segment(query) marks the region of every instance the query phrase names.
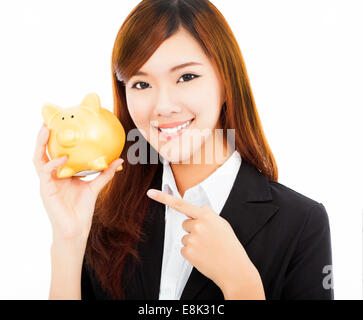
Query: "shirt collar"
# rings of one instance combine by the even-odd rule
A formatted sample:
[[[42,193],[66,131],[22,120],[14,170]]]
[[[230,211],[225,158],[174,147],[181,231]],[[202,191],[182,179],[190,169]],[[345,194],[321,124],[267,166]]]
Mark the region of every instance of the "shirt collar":
[[[163,161],[163,166],[162,185],[162,191],[175,196],[180,195],[177,188],[172,170],[170,164],[170,162],[165,159]]]
[[[204,191],[214,211],[219,214],[223,207],[226,201],[232,187],[242,161],[239,151],[235,150],[228,159],[209,176],[198,185],[192,187],[194,191],[199,186]],[[162,191],[181,198],[177,188],[172,170],[169,162],[164,159],[163,164],[162,187]]]
[[[212,208],[216,213],[220,213],[228,197],[241,164],[242,159],[236,149],[229,158],[209,176],[204,180],[200,184],[202,188],[206,193],[211,204]]]

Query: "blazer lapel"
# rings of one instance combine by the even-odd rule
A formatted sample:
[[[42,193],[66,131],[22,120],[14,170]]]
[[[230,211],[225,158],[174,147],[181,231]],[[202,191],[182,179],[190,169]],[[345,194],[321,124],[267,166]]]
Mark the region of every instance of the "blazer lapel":
[[[159,300],[159,291],[160,285],[164,243],[165,223],[165,205],[159,202],[150,199],[151,203],[150,209],[147,213],[143,230],[147,237],[145,242],[141,242],[138,249],[142,264],[140,271],[140,275],[144,293],[144,297],[138,299],[155,300]],[[160,163],[156,174],[155,181],[151,188],[161,190],[162,180],[162,164]]]
[[[267,178],[253,166],[243,159],[234,183],[228,198],[220,214],[224,218],[230,223],[237,237],[243,246],[246,247],[253,237],[267,222],[277,211],[279,207],[268,202],[272,200],[270,188]],[[139,253],[143,264],[140,271],[144,294],[144,299],[158,300],[160,285],[164,243],[165,225],[165,205],[155,201],[151,201],[151,208],[145,224],[144,231],[147,235],[147,240],[139,245]],[[192,300],[211,280],[206,277],[193,267],[192,271],[180,298],[182,300]],[[160,166],[157,173],[155,188],[161,190],[162,166]]]
[[[272,200],[270,188],[267,178],[253,166],[243,159],[234,183],[228,198],[220,214],[224,218],[229,222],[242,245],[246,247],[253,237],[267,222],[277,211],[279,207],[267,202]],[[192,300],[203,288],[211,280],[206,277],[195,268],[193,267],[192,271],[181,296],[180,300]]]

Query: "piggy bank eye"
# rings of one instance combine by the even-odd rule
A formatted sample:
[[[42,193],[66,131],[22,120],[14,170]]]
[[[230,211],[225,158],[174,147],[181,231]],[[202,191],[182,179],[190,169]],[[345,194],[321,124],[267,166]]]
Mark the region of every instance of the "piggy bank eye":
[[[71,118],[74,118],[74,115],[71,115]]]
[[[62,120],[64,120],[64,117],[62,117]]]

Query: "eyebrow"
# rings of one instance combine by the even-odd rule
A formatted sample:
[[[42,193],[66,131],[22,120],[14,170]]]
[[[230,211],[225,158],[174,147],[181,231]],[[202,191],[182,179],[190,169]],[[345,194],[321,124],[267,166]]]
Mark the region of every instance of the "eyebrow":
[[[173,72],[179,69],[185,68],[185,67],[193,65],[202,65],[202,63],[196,62],[186,62],[188,63],[183,63],[183,64],[172,67],[169,72]],[[148,74],[144,72],[140,71],[134,74],[134,76],[141,76],[139,75],[147,76]]]

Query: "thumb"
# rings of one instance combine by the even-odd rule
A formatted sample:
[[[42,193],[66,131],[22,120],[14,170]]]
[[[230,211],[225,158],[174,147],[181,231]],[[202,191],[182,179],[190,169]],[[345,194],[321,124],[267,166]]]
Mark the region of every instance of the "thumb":
[[[115,160],[110,164],[108,168],[103,171],[97,178],[90,182],[90,185],[91,189],[95,191],[97,195],[102,189],[113,177],[115,173],[117,168],[124,162],[124,160],[119,158]]]

